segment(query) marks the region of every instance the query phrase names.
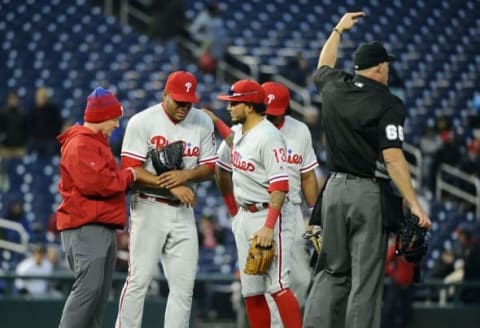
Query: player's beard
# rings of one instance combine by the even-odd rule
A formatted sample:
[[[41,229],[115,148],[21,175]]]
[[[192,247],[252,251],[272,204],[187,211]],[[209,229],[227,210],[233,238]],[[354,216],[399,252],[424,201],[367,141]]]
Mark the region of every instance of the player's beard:
[[[241,124],[245,121],[243,120],[241,120],[237,118],[233,119],[232,118],[232,123],[233,125],[237,124]]]
[[[246,116],[244,115],[241,116],[237,115],[232,115],[232,113],[230,113],[231,115],[231,120],[233,125],[238,124],[243,124],[246,120]]]

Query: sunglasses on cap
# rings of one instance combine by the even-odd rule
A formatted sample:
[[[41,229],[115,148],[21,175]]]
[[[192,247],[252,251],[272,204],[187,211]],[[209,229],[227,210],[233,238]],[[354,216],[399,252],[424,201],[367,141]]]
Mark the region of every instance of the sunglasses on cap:
[[[238,97],[247,95],[256,94],[257,92],[258,91],[246,92],[242,93],[236,92],[233,90],[229,90],[228,92],[228,96],[233,97]]]

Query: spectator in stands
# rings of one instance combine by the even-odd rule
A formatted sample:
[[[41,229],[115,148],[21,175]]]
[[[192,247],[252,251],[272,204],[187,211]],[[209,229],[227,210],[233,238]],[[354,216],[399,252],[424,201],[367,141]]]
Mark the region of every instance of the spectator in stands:
[[[6,106],[0,113],[0,158],[22,157],[26,154],[27,134],[27,120],[19,99],[16,92],[12,91],[8,93]]]
[[[207,249],[214,249],[218,245],[224,245],[226,237],[226,230],[223,228],[218,226],[216,222],[216,218],[213,216],[207,216],[209,215],[200,217],[199,224],[198,234],[199,244],[200,248]]]
[[[52,268],[52,273],[64,273],[68,271],[68,268],[65,260],[62,256],[59,245],[54,244],[49,244],[46,249],[46,257],[51,264]],[[64,297],[64,282],[52,280],[49,285],[49,295],[51,296]]]
[[[10,200],[6,202],[6,212],[3,217],[8,220],[21,224],[29,236],[30,238],[33,234],[31,222],[27,218],[24,209],[24,204],[22,199],[20,195],[13,195]],[[21,243],[21,238],[17,231],[10,229],[4,229],[3,234],[3,238],[8,241],[17,243]]]
[[[40,156],[51,156],[59,153],[59,148],[55,137],[60,133],[62,126],[62,119],[59,106],[49,100],[48,88],[41,87],[36,90],[35,103],[28,114],[29,143],[30,150]]]
[[[228,36],[221,13],[220,4],[216,1],[210,0],[205,3],[205,9],[200,12],[195,18],[189,28],[190,37],[201,47],[200,55],[198,59],[199,66],[203,71],[210,72],[215,71],[217,61],[223,59],[228,41]]]
[[[455,258],[453,264],[454,270],[443,279],[445,283],[461,282],[467,280],[474,280],[480,278],[480,274],[478,260],[478,253],[478,240],[475,236],[473,226],[468,223],[462,223],[457,228],[455,232],[457,243],[454,245],[453,252]],[[457,291],[456,286],[450,286],[450,288],[440,290],[440,303],[444,304],[448,299],[454,296]],[[478,294],[479,290],[475,288],[466,288],[462,290],[462,297],[469,301],[480,300],[477,298],[480,294]]]
[[[447,164],[452,166],[456,166],[460,160],[461,156],[460,147],[458,142],[456,138],[452,132],[447,133],[444,129],[443,132],[440,132],[440,136],[443,141],[442,145],[434,155],[429,178],[431,191],[435,193],[436,185],[436,177],[439,170],[441,164]]]
[[[385,285],[384,304],[382,316],[382,328],[401,328],[408,327],[412,319],[412,313],[413,291],[412,286],[414,278],[414,274],[415,264],[407,261],[404,256],[395,256],[395,237],[391,236],[385,265],[386,271],[386,275],[390,278],[390,282]]]
[[[480,146],[474,142],[470,142],[467,147],[467,156],[463,156],[459,162],[458,168],[464,172],[464,173],[469,174],[473,176],[480,177]]]
[[[443,251],[438,259],[429,273],[429,278],[436,279],[442,279],[449,275],[454,270],[454,266],[455,256],[452,249],[448,248]]]
[[[282,75],[299,86],[302,87],[306,87],[309,78],[312,72],[308,62],[304,56],[303,51],[298,51],[295,57],[290,58],[287,63],[286,67],[281,72]]]
[[[428,179],[431,179],[430,173],[432,168],[433,160],[435,153],[439,150],[442,145],[441,137],[436,133],[433,119],[429,119],[424,129],[419,141],[419,147],[423,155],[423,159],[422,174],[427,181],[425,181],[425,186],[431,186],[432,182]]]
[[[31,275],[40,276],[50,276],[52,273],[52,265],[46,256],[46,250],[44,245],[37,245],[32,249],[32,254],[19,263],[16,269],[17,276],[27,276]],[[15,279],[15,287],[18,292],[23,295],[27,295],[33,297],[38,297],[45,296],[49,290],[49,281],[46,279]]]

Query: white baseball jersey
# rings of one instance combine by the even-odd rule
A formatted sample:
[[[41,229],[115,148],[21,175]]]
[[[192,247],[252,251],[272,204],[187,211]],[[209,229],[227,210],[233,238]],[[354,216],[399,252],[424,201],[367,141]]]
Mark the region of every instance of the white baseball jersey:
[[[208,115],[197,109],[192,108],[184,120],[180,122],[176,122],[172,121],[165,111],[162,102],[136,114],[130,118],[126,128],[122,147],[121,156],[124,156],[143,161],[143,167],[151,173],[156,174],[150,156],[148,156],[149,150],[156,147],[160,148],[175,141],[181,140],[184,142],[183,169],[193,169],[200,165],[210,163],[215,164],[217,157],[216,153],[214,127]],[[142,190],[148,194],[171,197],[168,191],[161,189]]]
[[[306,124],[295,119],[289,116],[285,116],[284,124],[280,128],[280,132],[284,137],[286,144],[289,181],[289,200],[294,204],[300,204],[302,199],[301,194],[301,174],[313,170],[319,165],[313,148],[311,134]]]
[[[232,179],[236,201],[240,204],[244,205],[256,203],[268,203],[270,198],[268,190],[270,184],[277,182],[288,181],[288,174],[286,164],[286,151],[285,142],[283,137],[275,126],[265,119],[246,133],[242,135],[242,125],[233,126],[232,129],[235,133],[231,151],[229,146],[223,141],[218,151],[219,157],[217,165],[226,170],[232,173]]]

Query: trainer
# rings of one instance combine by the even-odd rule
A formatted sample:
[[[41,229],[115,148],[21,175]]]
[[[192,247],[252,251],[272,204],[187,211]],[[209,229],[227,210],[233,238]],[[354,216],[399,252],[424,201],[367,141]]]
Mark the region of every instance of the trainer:
[[[109,144],[109,139],[114,129],[118,128],[123,112],[121,104],[109,90],[98,87],[89,95],[84,115],[84,124],[71,126],[57,138],[61,146],[59,191],[63,199],[56,212],[57,218],[57,227],[61,235],[62,244],[70,269],[74,272],[75,280],[64,306],[59,328],[101,328],[111,288],[113,272],[117,249],[115,230],[124,227],[127,216],[125,201],[125,191],[135,180],[146,183],[159,184],[159,178],[145,174],[133,168],[119,169]]]
[[[315,77],[315,83],[322,97],[322,110],[321,117],[326,137],[327,166],[332,171],[324,191],[321,209],[321,218],[323,229],[323,244],[313,285],[305,307],[304,327],[323,327],[376,328],[380,326],[384,273],[387,239],[387,226],[394,204],[390,204],[390,198],[385,201],[383,186],[391,179],[400,192],[410,211],[419,217],[419,226],[430,227],[431,221],[420,205],[411,182],[411,176],[402,149],[405,110],[402,101],[390,93],[388,86],[389,61],[393,60],[379,41],[360,45],[354,55],[355,75],[334,69],[337,58],[338,48],[342,34],[350,29],[364,16],[365,12],[345,13],[332,31],[321,52]],[[396,210],[401,212],[401,201]],[[389,209],[381,204],[392,205]]]

